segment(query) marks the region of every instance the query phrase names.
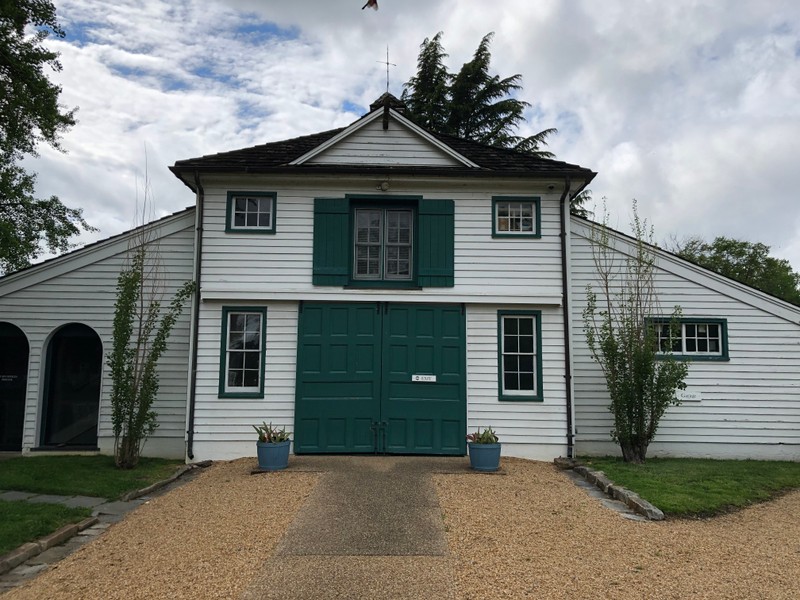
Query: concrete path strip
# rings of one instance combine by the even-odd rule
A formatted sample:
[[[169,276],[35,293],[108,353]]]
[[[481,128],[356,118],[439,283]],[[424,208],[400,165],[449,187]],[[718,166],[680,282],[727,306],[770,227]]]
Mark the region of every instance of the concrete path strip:
[[[456,463],[407,457],[334,457],[318,464],[324,472],[314,490],[280,542],[273,557],[265,563],[262,573],[252,583],[243,597],[248,600],[280,598],[289,599],[324,598],[451,598],[454,590],[454,570],[444,533],[442,514],[431,478],[433,471],[447,471]]]

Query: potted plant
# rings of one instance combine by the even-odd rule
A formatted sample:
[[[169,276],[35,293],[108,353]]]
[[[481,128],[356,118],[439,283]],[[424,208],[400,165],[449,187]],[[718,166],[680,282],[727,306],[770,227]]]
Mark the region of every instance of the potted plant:
[[[468,442],[470,465],[472,469],[483,472],[488,472],[497,471],[499,468],[501,449],[501,445],[495,432],[490,427],[481,431],[479,427],[475,433],[468,434],[466,438]]]
[[[267,471],[272,471],[284,469],[288,466],[289,452],[290,448],[290,433],[283,428],[274,427],[271,422],[268,426],[264,421],[260,426],[253,426],[258,434],[257,449],[258,463],[259,469]]]

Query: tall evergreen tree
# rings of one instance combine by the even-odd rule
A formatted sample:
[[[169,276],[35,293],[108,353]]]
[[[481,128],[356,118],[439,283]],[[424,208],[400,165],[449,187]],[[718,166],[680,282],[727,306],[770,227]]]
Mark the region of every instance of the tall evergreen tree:
[[[402,96],[410,115],[421,125],[435,132],[452,135],[499,147],[510,148],[548,158],[554,156],[543,148],[549,135],[557,131],[551,128],[525,138],[515,134],[524,119],[524,110],[531,105],[511,95],[522,90],[520,73],[504,78],[491,74],[491,57],[490,46],[494,33],[484,36],[470,61],[465,62],[457,74],[448,73],[443,61],[447,56],[441,44],[442,31],[431,38],[426,38],[421,45],[416,74],[405,84]]]
[[[408,111],[421,126],[434,131],[441,131],[448,118],[450,104],[448,95],[451,76],[448,72],[443,61],[448,55],[444,53],[441,43],[442,32],[438,32],[432,39],[426,38],[421,45],[417,63],[417,74],[411,77],[405,85],[401,98],[405,103]]]
[[[26,171],[19,163],[26,155],[36,156],[37,145],[42,141],[61,151],[59,136],[75,123],[74,110],[65,110],[58,103],[61,88],[49,81],[44,71],[46,67],[54,71],[61,69],[57,53],[47,49],[43,44],[50,34],[61,38],[65,35],[58,23],[54,5],[49,0],[0,0],[0,272],[22,268],[41,253],[43,244],[52,252],[68,250],[70,237],[90,228],[84,220],[80,210],[65,207],[55,195],[45,200],[34,197],[35,175]]]

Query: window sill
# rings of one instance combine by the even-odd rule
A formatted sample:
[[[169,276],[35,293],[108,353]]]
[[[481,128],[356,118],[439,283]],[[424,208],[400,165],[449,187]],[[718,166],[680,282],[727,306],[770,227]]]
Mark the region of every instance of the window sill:
[[[419,286],[414,282],[401,282],[387,281],[352,281],[348,284],[344,286],[344,289],[397,289],[422,290],[423,288]]]
[[[665,360],[670,357],[677,361],[688,362],[730,362],[730,358],[727,356],[717,356],[699,355],[695,356],[687,355],[657,355],[656,360]]]
[[[264,392],[219,392],[218,397],[221,398],[229,398],[252,399],[264,399]]]
[[[534,396],[525,396],[503,395],[498,396],[498,401],[503,402],[543,402],[544,398],[540,395]]]

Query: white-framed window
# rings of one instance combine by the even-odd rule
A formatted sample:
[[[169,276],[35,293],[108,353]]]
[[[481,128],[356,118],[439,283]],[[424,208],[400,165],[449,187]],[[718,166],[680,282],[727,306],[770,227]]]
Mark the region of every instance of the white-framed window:
[[[354,255],[353,278],[359,280],[411,280],[413,276],[413,210],[402,208],[383,208],[366,207],[354,209]]]
[[[260,233],[275,233],[276,194],[272,192],[228,192],[227,209],[227,218],[226,231],[231,232]]]
[[[266,308],[223,307],[221,371],[220,376],[220,396],[235,396],[262,397],[264,388],[264,362],[266,319]]]
[[[499,394],[501,400],[542,400],[541,348],[541,311],[498,311],[498,342]]]
[[[493,237],[513,236],[530,237],[540,237],[540,199],[536,197],[493,197]]]
[[[658,348],[660,353],[693,359],[720,360],[728,360],[727,323],[725,319],[708,319],[686,318],[678,321],[671,335],[669,322],[664,320],[655,321]]]

